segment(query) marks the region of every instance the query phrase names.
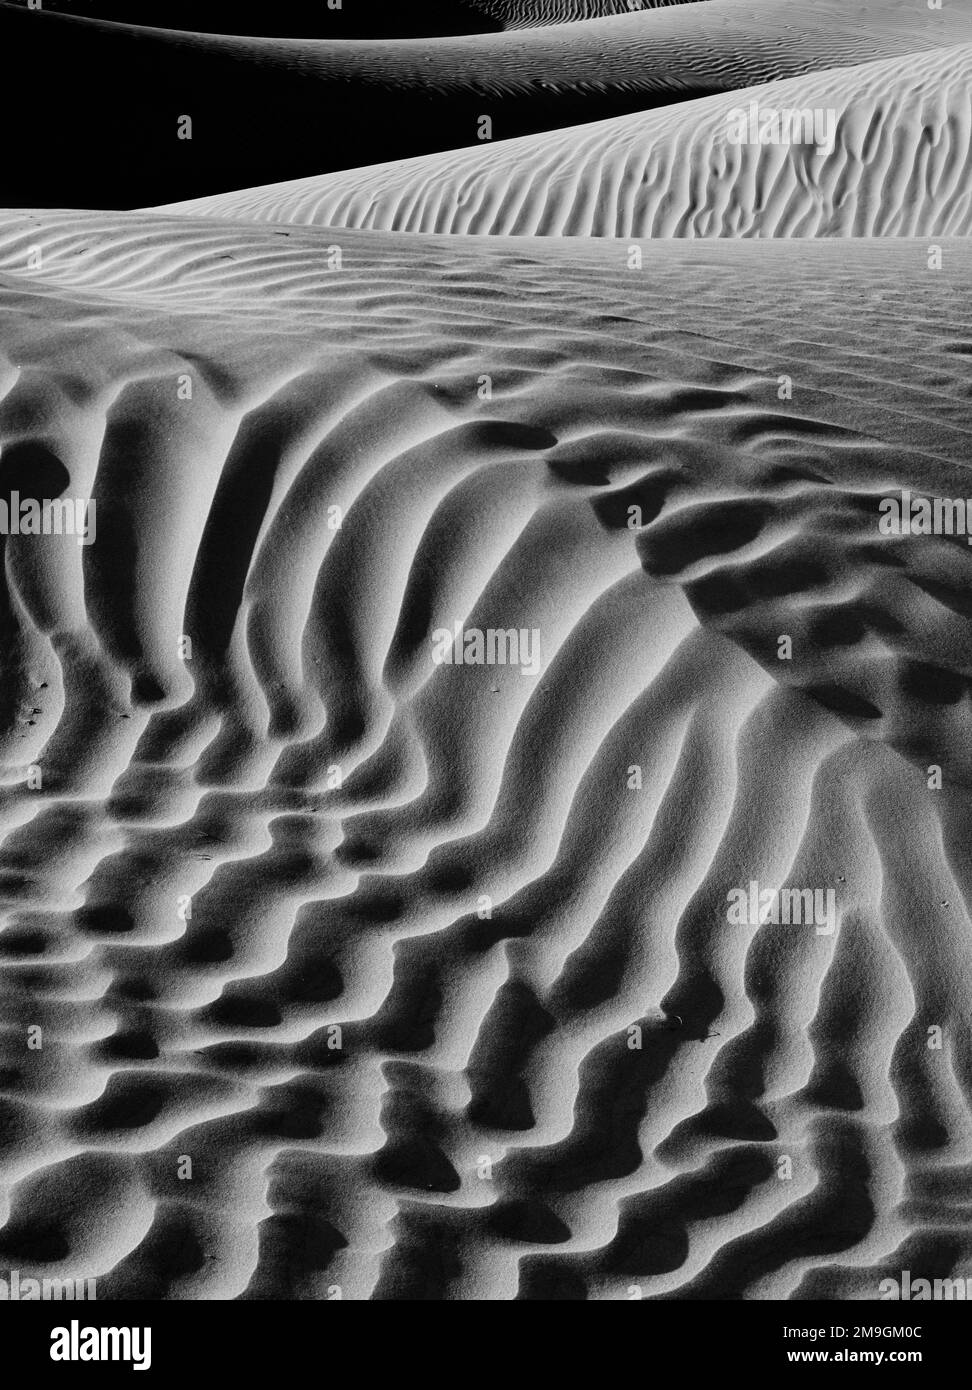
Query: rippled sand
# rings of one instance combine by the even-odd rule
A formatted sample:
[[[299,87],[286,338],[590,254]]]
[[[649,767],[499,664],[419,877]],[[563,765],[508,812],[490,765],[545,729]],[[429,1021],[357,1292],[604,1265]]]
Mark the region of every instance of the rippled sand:
[[[923,240],[639,241],[640,269],[626,240],[436,236],[144,214],[12,212],[0,216],[0,461],[6,488],[60,487],[96,502],[97,539],[6,537],[0,967],[4,1000],[0,1262],[41,1274],[97,1276],[99,1298],[535,1299],[876,1297],[877,1280],[904,1267],[940,1276],[968,1267],[970,876],[969,548],[963,539],[880,536],[877,500],[891,490],[965,496],[972,405],[972,259],[967,240],[943,240],[938,271]],[[726,893],[750,882],[834,887],[839,929],[729,925]],[[540,668],[434,664],[432,634],[455,624],[539,634]]]

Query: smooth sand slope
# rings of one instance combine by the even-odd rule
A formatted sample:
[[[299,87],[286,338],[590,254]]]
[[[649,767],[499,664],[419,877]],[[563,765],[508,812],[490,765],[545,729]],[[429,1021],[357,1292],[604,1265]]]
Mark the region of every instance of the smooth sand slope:
[[[839,66],[972,42],[972,9],[950,3],[936,13],[911,0],[874,0],[850,7],[841,0],[794,6],[789,0],[705,0],[624,16],[517,32],[446,38],[330,42],[174,32],[25,10],[0,2],[0,79],[14,91],[24,69],[44,73],[44,90],[58,93],[57,102],[40,100],[31,107],[29,137],[11,139],[5,152],[2,199],[7,205],[118,206],[120,188],[132,206],[155,204],[462,147],[481,155],[482,116],[489,116],[495,142]],[[179,139],[179,117],[192,117],[192,139]],[[84,111],[84,120],[66,124],[62,110]]]
[[[185,202],[162,211],[277,222],[414,232],[551,236],[680,237],[947,236],[972,232],[972,185],[968,179],[972,130],[972,45],[809,75],[646,113],[471,150],[467,149]],[[733,144],[733,111],[748,112],[753,103],[762,112],[802,110],[819,113],[811,129],[823,144]]]
[[[402,1298],[875,1297],[879,1278],[906,1268],[939,1278],[969,1266],[970,1061],[970,550],[963,539],[879,536],[877,499],[903,485],[958,498],[972,491],[972,247],[950,240],[933,272],[924,242],[643,243],[644,269],[629,270],[626,243],[421,237],[143,216],[41,212],[0,218],[0,463],[5,489],[94,499],[97,540],[19,535],[4,540],[7,691],[0,819],[3,1183],[0,1264],[36,1273],[97,1275],[100,1297]],[[726,892],[751,881],[833,888],[839,928],[729,926]],[[537,634],[540,667],[434,664],[432,636],[454,625]],[[40,1024],[44,1049],[25,1049],[26,1028]]]

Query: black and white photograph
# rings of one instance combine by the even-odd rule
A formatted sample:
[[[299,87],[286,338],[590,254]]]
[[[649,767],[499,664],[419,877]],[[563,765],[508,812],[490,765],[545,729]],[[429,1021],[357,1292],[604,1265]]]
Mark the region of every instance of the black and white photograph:
[[[972,0],[0,0],[0,83],[6,111],[0,205],[0,1328],[33,1343],[41,1366],[182,1367],[193,1304],[278,1305],[212,1313],[259,1338],[290,1305],[359,1302],[624,1302],[627,1335],[720,1358],[749,1341],[778,1375],[801,1362],[921,1365],[932,1336],[963,1332],[972,1270]],[[294,1314],[294,1328],[349,1326],[336,1308]]]

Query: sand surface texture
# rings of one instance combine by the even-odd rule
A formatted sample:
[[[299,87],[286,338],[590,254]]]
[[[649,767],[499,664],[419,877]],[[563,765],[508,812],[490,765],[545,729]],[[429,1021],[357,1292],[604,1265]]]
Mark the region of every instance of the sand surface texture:
[[[502,32],[346,40],[184,33],[126,23],[122,4],[34,16],[2,3],[0,24],[237,63],[250,83],[283,67],[313,103],[337,80],[396,90],[489,84],[497,127],[512,89],[545,71],[586,107],[567,125],[482,143],[474,135],[377,163],[291,147],[306,176],[249,185],[182,198],[95,210],[53,206],[62,185],[49,170],[45,205],[0,211],[0,501],[83,501],[90,534],[2,534],[0,763],[0,1265],[40,1277],[97,1277],[99,1299],[875,1299],[883,1277],[972,1274],[968,1213],[972,1147],[972,551],[965,534],[881,534],[884,497],[966,498],[972,437],[972,20],[955,5],[706,0],[620,15],[621,4],[485,0],[455,9]],[[750,104],[835,111],[834,148],[730,144],[725,113]],[[731,922],[728,895],[751,884],[832,894],[828,923]],[[642,109],[603,117],[596,94],[613,85],[649,95]],[[468,634],[500,634],[508,659],[481,662]]]

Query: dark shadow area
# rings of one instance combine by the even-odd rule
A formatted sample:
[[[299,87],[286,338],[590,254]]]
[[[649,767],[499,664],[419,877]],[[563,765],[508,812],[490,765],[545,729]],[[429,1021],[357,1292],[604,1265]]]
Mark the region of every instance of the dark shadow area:
[[[43,0],[43,11],[142,26],[236,35],[328,39],[453,36],[501,31],[502,25],[465,0],[344,0],[339,9],[329,7],[334,0],[285,0],[272,6],[252,0]],[[27,9],[27,0],[10,0],[13,7]]]
[[[48,97],[33,103],[7,146],[0,184],[0,204],[9,207],[69,207],[129,210],[464,147],[484,148],[478,137],[480,117],[490,115],[494,142],[670,104],[672,92],[557,89],[525,73],[512,93],[486,91],[494,76],[488,65],[462,85],[454,72],[440,72],[440,86],[376,80],[363,63],[351,76],[331,77],[268,56],[246,57],[237,49],[200,48],[147,33],[82,24],[0,3],[0,78],[6,91],[18,90],[24,72],[35,74]],[[192,139],[179,139],[180,117],[192,117]],[[685,100],[709,93],[692,89],[679,94]]]

